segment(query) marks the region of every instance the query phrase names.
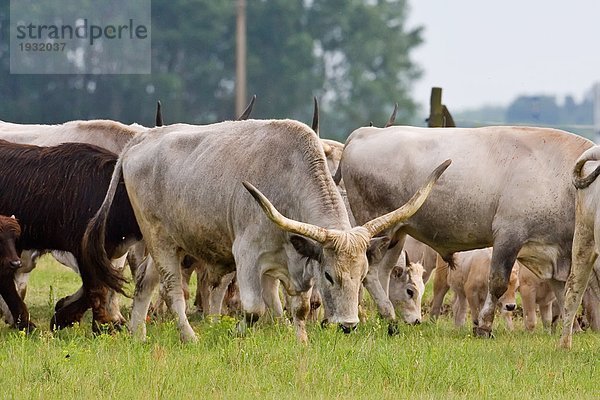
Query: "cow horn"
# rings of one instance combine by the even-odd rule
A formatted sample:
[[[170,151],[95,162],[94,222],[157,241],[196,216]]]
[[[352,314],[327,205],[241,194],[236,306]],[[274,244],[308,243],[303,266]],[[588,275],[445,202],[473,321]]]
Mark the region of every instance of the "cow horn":
[[[256,95],[253,95],[251,101],[242,113],[237,119],[237,121],[247,120],[249,117],[251,113],[256,99]]]
[[[160,99],[158,102],[157,100],[157,105],[155,121],[155,126],[158,127],[163,126],[163,119],[161,109],[161,104]]]
[[[314,101],[314,109],[313,114],[312,127],[313,131],[318,135],[316,136],[320,136],[319,121],[319,113],[318,102],[316,97],[317,96],[313,97]]]
[[[301,235],[312,239],[320,243],[324,243],[327,239],[327,229],[310,224],[297,221],[288,218],[279,213],[269,200],[257,189],[247,181],[241,182],[259,204],[269,219],[279,226],[283,230]]]
[[[395,105],[392,113],[389,118],[387,124],[386,122],[385,128],[392,126],[394,123],[396,118],[398,107],[398,103],[395,103]]]
[[[401,207],[389,213],[372,220],[363,225],[372,237],[385,230],[392,227],[400,222],[409,218],[418,211],[427,198],[438,179],[451,163],[451,160],[446,160],[431,173],[426,184],[419,189],[408,202]]]

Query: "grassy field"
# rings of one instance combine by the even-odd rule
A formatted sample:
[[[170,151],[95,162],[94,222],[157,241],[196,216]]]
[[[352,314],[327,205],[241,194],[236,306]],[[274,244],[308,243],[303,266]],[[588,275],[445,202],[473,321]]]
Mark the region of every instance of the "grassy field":
[[[516,332],[508,332],[501,323],[495,330],[496,338],[492,340],[473,338],[469,329],[456,330],[447,316],[435,323],[426,322],[419,326],[401,326],[399,336],[388,337],[386,324],[373,316],[353,334],[345,335],[335,329],[322,329],[316,325],[309,327],[309,345],[297,344],[292,328],[283,324],[263,324],[249,330],[243,338],[233,335],[236,320],[227,317],[213,324],[191,316],[192,324],[199,336],[199,343],[181,345],[175,323],[169,318],[149,324],[148,341],[141,343],[125,334],[92,336],[89,317],[80,326],[55,333],[49,332],[48,326],[55,300],[79,288],[79,277],[47,258],[32,275],[27,300],[34,321],[41,328],[29,337],[2,325],[0,332],[3,348],[0,354],[2,398],[47,399],[110,398],[118,399],[237,398],[299,399],[310,398],[400,398],[408,396],[419,399],[462,398],[511,398],[528,399],[563,398],[600,399],[600,335],[587,332],[575,336],[573,351],[556,349],[558,336],[543,333],[540,329],[532,334],[523,332],[522,321],[516,320]]]

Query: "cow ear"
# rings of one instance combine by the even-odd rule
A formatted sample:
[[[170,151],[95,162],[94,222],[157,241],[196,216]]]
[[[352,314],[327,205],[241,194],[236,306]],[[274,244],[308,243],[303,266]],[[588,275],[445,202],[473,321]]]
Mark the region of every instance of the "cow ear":
[[[367,250],[367,259],[370,264],[379,262],[382,259],[386,249],[387,249],[390,242],[390,238],[386,236],[382,237],[377,237],[370,240],[369,246]]]
[[[297,235],[293,235],[290,237],[290,241],[296,251],[303,256],[316,261],[320,262],[322,258],[322,246],[313,241],[302,236]]]
[[[400,279],[405,273],[405,269],[404,267],[400,265],[396,265],[392,270],[392,276],[397,279]]]

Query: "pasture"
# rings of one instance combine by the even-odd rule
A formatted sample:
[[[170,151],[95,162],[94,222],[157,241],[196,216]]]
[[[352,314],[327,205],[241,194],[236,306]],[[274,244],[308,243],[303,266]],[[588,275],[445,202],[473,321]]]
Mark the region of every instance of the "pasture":
[[[576,396],[582,399],[598,398],[600,394],[600,335],[587,332],[575,336],[572,351],[557,349],[558,335],[544,334],[540,327],[532,334],[524,332],[521,318],[515,320],[516,332],[508,332],[497,317],[496,339],[486,340],[472,337],[470,328],[456,329],[447,315],[436,323],[426,322],[418,326],[401,325],[399,335],[389,338],[386,325],[370,308],[368,321],[348,336],[333,328],[322,329],[316,324],[309,325],[309,345],[297,343],[292,327],[284,324],[261,323],[241,337],[235,334],[235,320],[227,317],[212,323],[193,316],[189,320],[200,338],[197,344],[181,344],[175,322],[169,316],[149,324],[147,343],[136,341],[127,334],[92,336],[89,314],[81,326],[53,333],[47,328],[56,299],[77,290],[80,283],[78,276],[46,256],[32,275],[26,300],[38,329],[30,337],[2,325],[0,332],[3,350],[0,354],[2,398],[21,399],[102,398],[135,399],[214,398],[399,398],[409,396],[420,399],[459,398],[561,398]],[[424,300],[425,305],[431,300],[431,279]],[[124,315],[129,313],[130,300],[123,303]]]

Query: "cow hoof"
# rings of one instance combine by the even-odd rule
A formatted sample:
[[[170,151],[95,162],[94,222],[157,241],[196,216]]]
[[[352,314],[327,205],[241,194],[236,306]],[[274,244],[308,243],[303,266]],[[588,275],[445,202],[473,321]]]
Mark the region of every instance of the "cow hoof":
[[[473,335],[477,337],[486,338],[494,338],[494,336],[491,330],[491,329],[484,328],[482,327],[476,326],[474,327],[473,328]]]
[[[394,336],[398,335],[400,331],[399,326],[397,321],[391,321],[388,325],[388,335],[390,336]]]
[[[562,335],[559,342],[559,347],[565,349],[570,350],[572,347],[572,336],[570,335]]]

